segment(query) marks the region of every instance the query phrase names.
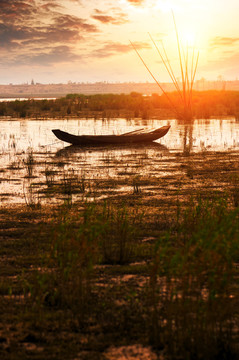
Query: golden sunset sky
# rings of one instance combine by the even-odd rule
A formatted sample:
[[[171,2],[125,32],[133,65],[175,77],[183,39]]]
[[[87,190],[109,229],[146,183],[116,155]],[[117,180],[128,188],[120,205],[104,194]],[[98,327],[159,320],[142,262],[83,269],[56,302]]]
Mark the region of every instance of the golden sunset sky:
[[[224,79],[233,80],[238,77],[239,61],[239,25],[238,21],[239,7],[239,0],[54,0],[0,0],[0,46],[1,50],[0,65],[0,84],[31,82],[31,78],[36,82],[44,83],[85,82],[107,81],[109,82],[148,81],[152,80],[131,46],[129,40],[133,42],[159,81],[170,81],[170,80],[150,39],[148,33],[150,33],[160,48],[162,40],[170,59],[176,75],[179,76],[177,45],[173,20],[172,11],[175,17],[180,38],[183,45],[200,51],[199,64],[196,79],[203,77],[214,81],[221,75]]]

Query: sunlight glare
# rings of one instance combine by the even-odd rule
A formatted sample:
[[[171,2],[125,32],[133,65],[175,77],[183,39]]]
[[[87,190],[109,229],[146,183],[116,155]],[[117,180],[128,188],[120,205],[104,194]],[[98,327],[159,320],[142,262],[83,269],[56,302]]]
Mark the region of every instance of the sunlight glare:
[[[196,37],[196,35],[194,31],[190,30],[185,30],[181,32],[180,33],[180,38],[184,47],[195,47]]]
[[[164,12],[164,13],[173,12],[171,11],[176,11],[178,8],[172,1],[158,0],[156,2],[155,8],[160,10]]]

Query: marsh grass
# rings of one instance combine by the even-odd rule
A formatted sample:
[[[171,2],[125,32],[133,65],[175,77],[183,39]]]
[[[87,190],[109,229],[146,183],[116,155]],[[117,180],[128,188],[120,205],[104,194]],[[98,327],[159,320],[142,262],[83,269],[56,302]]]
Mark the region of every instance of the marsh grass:
[[[73,169],[67,169],[63,166],[62,171],[55,170],[51,164],[45,164],[45,171],[44,169],[45,180],[44,184],[47,187],[41,192],[45,193],[48,198],[58,198],[58,200],[63,200],[63,204],[67,205],[70,208],[73,204],[73,196],[76,195],[78,200],[83,201],[92,193],[93,189],[93,185],[91,186],[89,181],[87,181],[84,172],[79,173]]]
[[[100,231],[97,224],[92,221],[93,207],[87,207],[82,214],[72,216],[67,205],[58,217],[56,222],[53,226],[49,241],[49,247],[47,259],[43,259],[46,268],[36,271],[34,281],[30,287],[31,298],[38,312],[45,307],[48,308],[63,309],[67,310],[80,322],[84,321],[85,317],[91,297],[91,287],[93,275],[94,265],[98,259],[98,239]]]
[[[101,217],[99,219],[103,226],[103,231],[101,241],[100,243],[102,251],[102,262],[109,264],[126,264],[130,262],[137,251],[137,237],[139,237],[140,225],[142,220],[142,216],[139,212],[134,213],[130,212],[126,206],[119,207],[110,205],[109,203],[105,203],[102,213]]]
[[[69,208],[72,204],[73,190],[73,178],[71,174],[64,171],[63,174],[62,185],[62,193],[64,196],[64,204],[68,206]]]
[[[225,199],[204,200],[200,199],[193,199],[182,215],[176,233],[168,233],[157,242],[151,270],[150,287],[151,311],[151,340],[155,347],[166,347],[171,358],[188,359],[217,359],[219,355],[224,359],[233,359],[238,349],[235,335],[238,330],[235,326],[238,316],[236,294],[238,290],[234,286],[236,282],[236,270],[235,263],[238,259],[239,249],[238,243],[239,231],[239,214],[238,209],[233,210],[229,208]]]
[[[138,214],[129,214],[126,208],[119,208],[106,203],[100,206],[93,204],[89,204],[85,203],[79,212],[70,211],[68,206],[64,206],[63,210],[58,217],[49,236],[49,249],[43,260],[44,266],[35,272],[34,278],[29,287],[29,291],[31,295],[31,300],[37,312],[44,314],[44,308],[62,309],[70,312],[72,317],[76,319],[78,323],[82,323],[90,310],[90,304],[95,301],[92,290],[95,282],[95,265],[104,263],[111,264],[125,264],[130,262],[135,251],[136,226],[142,217]]]
[[[9,163],[8,169],[11,170],[19,170],[21,169],[21,165],[19,161],[15,160],[10,164]]]
[[[79,177],[78,175],[78,183],[77,181],[78,188],[78,192],[79,192],[83,194],[85,194],[86,190],[87,192],[87,186],[90,184],[87,184],[86,179],[85,173],[83,171],[80,175]]]
[[[239,175],[235,173],[236,174],[232,174],[230,178],[231,186],[231,194],[233,201],[235,207],[239,207]]]
[[[32,177],[33,175],[33,171],[35,163],[35,161],[32,150],[30,149],[27,156],[25,160],[23,160],[23,162],[25,166],[27,171],[27,175],[28,177]]]
[[[48,189],[51,189],[53,187],[55,178],[55,172],[53,168],[54,167],[50,167],[46,164],[48,163],[45,163],[45,171],[44,171],[46,183]]]
[[[40,194],[37,188],[37,185],[33,183],[30,181],[24,181],[23,184],[23,192],[26,206],[32,209],[36,209],[41,207],[41,201]]]
[[[237,359],[239,352],[236,342],[238,338],[238,260],[238,211],[237,200],[236,156],[230,156],[230,162],[224,154],[210,153],[205,157],[190,154],[190,158],[178,155],[177,165],[184,170],[177,173],[174,164],[166,177],[161,177],[160,172],[164,170],[157,158],[155,173],[139,174],[138,184],[144,191],[137,196],[133,192],[133,175],[98,178],[90,177],[87,168],[84,174],[80,165],[73,171],[67,169],[71,164],[65,161],[56,171],[56,177],[48,189],[46,179],[37,183],[31,178],[25,178],[25,192],[30,184],[34,198],[27,203],[33,207],[6,208],[0,217],[2,241],[1,248],[0,300],[2,307],[2,328],[7,334],[2,346],[9,346],[3,359],[14,358],[56,358],[60,352],[63,358],[84,358],[87,349],[87,358],[99,358],[110,345],[141,343],[154,346],[167,359]],[[49,195],[49,201],[42,200],[42,208],[38,211],[34,206],[38,201],[38,191],[43,187]],[[42,353],[33,350],[26,352],[22,341],[32,337],[32,347],[42,344]],[[112,192],[121,187],[128,187],[122,192]],[[63,204],[62,198],[75,198]],[[109,196],[110,200],[102,202],[103,195]],[[42,174],[44,179],[44,163],[37,162],[37,166],[43,164]],[[168,160],[164,165],[168,172],[170,164]],[[54,162],[46,166],[50,172]],[[96,195],[97,201],[93,202],[92,195]],[[70,183],[64,189],[64,181]],[[146,159],[141,166],[147,166]],[[11,220],[11,210],[15,215]]]
[[[137,194],[141,193],[142,190],[140,184],[140,176],[134,176],[133,179],[132,183],[133,189],[133,194]]]

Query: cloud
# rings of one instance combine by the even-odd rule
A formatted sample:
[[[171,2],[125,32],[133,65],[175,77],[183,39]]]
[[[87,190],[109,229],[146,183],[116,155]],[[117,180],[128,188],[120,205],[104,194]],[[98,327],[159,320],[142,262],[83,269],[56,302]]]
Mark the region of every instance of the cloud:
[[[238,43],[239,39],[239,37],[222,37],[218,36],[213,38],[210,43],[210,47],[213,48],[232,46]]]
[[[18,42],[20,42],[29,38],[29,34],[31,33],[31,29],[28,29],[30,28],[24,26],[20,28],[13,25],[10,25],[1,23],[0,26],[0,47],[8,49],[14,48],[18,47]]]
[[[49,51],[41,52],[37,54],[33,54],[26,56],[27,55],[21,56],[19,56],[17,60],[19,63],[24,65],[27,64],[44,66],[48,66],[49,64],[64,63],[66,62],[79,60],[81,58],[80,56],[73,53],[71,48],[68,46],[56,46],[58,47],[51,48]]]
[[[54,2],[48,2],[43,4],[42,3],[41,8],[47,11],[50,11],[54,9],[59,9],[63,7],[58,3]]]
[[[114,17],[107,14],[107,15],[102,11],[98,9],[95,9],[95,14],[91,16],[94,19],[104,24],[110,24],[119,25],[128,22],[127,18],[126,20],[126,14],[123,13],[118,11],[120,9],[114,8],[112,8],[107,11],[109,12],[113,12]]]
[[[35,6],[34,2],[28,0],[24,1],[18,0],[19,1],[13,0],[14,1],[6,0],[1,0],[0,3],[0,21],[6,23],[14,23],[18,21],[23,20],[33,15],[35,10]]]
[[[90,37],[99,31],[97,26],[88,19],[84,19],[67,13],[67,9],[62,6],[63,2],[56,0],[0,0],[0,47],[3,55],[0,59],[0,63],[5,67],[30,66],[41,66],[46,67],[61,63],[72,63],[79,60],[83,61],[86,56],[86,51],[82,56],[78,54],[79,44],[85,41],[85,37]],[[71,2],[76,0],[67,0]],[[81,2],[77,1],[78,5]]]
[[[100,21],[102,23],[114,23],[115,19],[111,16],[103,15],[93,15],[92,18],[94,18],[96,20]]]
[[[111,16],[105,15],[93,15],[92,18],[94,18],[96,20],[100,21],[101,23],[108,24],[112,24],[119,25],[127,22],[128,21],[123,18],[121,19],[117,19]]]
[[[90,23],[88,19],[84,19],[67,13],[59,0],[53,0],[49,1],[43,0],[0,0],[0,47],[3,53],[7,53],[9,63],[22,63],[21,54],[27,54],[27,59],[28,63],[32,62],[34,64],[42,62],[44,64],[62,61],[63,58],[70,61],[76,59],[78,55],[74,55],[73,46],[80,41],[84,41],[84,36],[94,34],[99,31],[95,24]],[[45,51],[49,46],[52,50]],[[2,64],[5,59],[1,59]]]
[[[91,53],[91,57],[102,58],[114,56],[120,54],[124,54],[129,52],[133,50],[131,45],[129,44],[124,44],[116,42],[108,42],[102,47],[98,49]],[[137,49],[150,48],[150,46],[146,43],[141,42],[143,43],[136,42],[138,43],[134,43],[134,45]]]
[[[223,74],[230,77],[234,78],[236,77],[238,73],[239,53],[238,49],[234,49],[236,50],[233,52],[222,51],[221,56],[217,56],[216,60],[215,57],[210,60],[205,64],[199,67],[203,71],[205,71],[211,73]]]
[[[23,67],[21,66],[34,67],[46,67],[51,66],[52,69],[55,64],[72,63],[81,60],[81,62],[84,61],[83,56],[74,53],[73,49],[69,46],[61,46],[47,47],[43,50],[40,48],[35,48],[34,52],[22,54],[15,54],[10,60],[3,57],[0,61],[1,65],[14,68],[17,66]]]
[[[140,6],[144,1],[145,0],[126,0],[131,4],[136,6]]]
[[[59,43],[64,44],[69,42],[74,43],[83,39],[83,33],[94,33],[98,31],[95,26],[87,23],[83,20],[69,15],[61,15],[63,16],[58,16],[53,19],[53,23],[48,25],[40,24],[42,25],[32,25],[26,26],[22,24],[21,25],[15,24],[12,25],[8,24],[0,24],[0,46],[4,49],[9,50],[13,48],[20,48],[27,45],[30,46],[36,43],[43,45],[53,43]]]
[[[56,26],[67,29],[75,29],[87,32],[96,32],[98,31],[96,26],[91,24],[89,24],[83,19],[79,18],[75,16],[69,15],[57,15],[54,19]]]

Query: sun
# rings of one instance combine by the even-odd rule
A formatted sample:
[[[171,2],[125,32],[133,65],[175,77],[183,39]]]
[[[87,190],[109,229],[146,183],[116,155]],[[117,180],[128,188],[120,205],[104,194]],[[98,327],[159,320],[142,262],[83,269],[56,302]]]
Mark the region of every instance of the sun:
[[[181,42],[184,47],[192,47],[194,48],[196,44],[196,35],[194,31],[192,30],[188,30],[188,29],[180,32],[180,36]]]

